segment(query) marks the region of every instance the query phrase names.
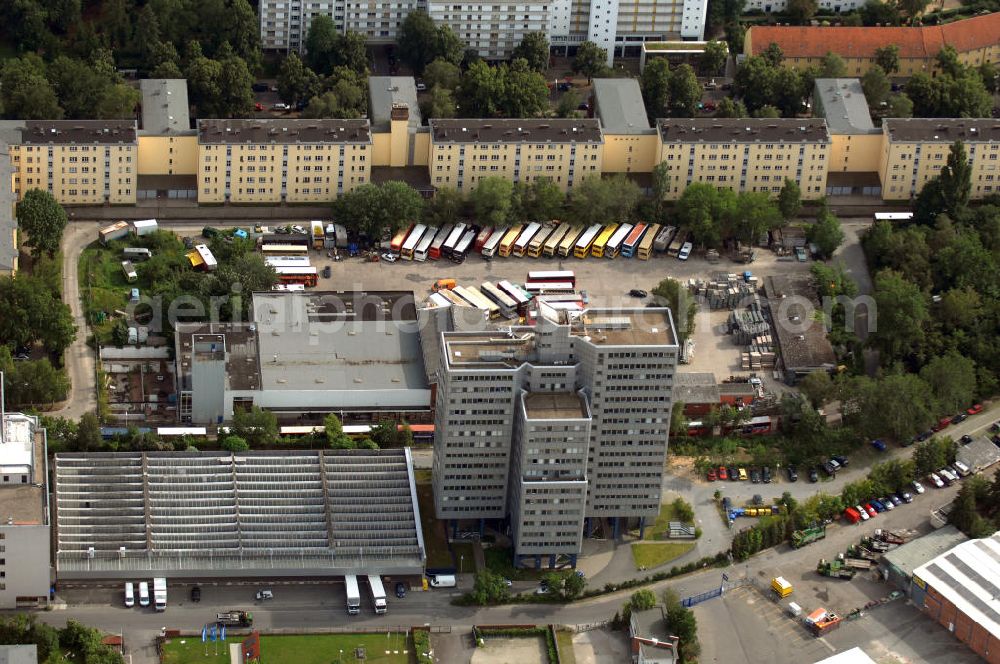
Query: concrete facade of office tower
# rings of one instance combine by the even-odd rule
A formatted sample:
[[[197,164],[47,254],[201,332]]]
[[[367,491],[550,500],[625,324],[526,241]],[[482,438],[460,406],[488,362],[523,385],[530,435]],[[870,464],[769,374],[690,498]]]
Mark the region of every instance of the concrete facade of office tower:
[[[663,467],[667,451],[673,380],[679,353],[676,333],[669,308],[595,309],[571,313],[539,304],[535,324],[488,331],[452,331],[440,333],[441,359],[436,373],[437,389],[433,478],[436,515],[457,530],[458,524],[481,529],[486,522],[511,536],[515,565],[536,567],[575,566],[584,537],[599,528],[605,535],[618,536],[626,527],[656,518],[660,505]]]

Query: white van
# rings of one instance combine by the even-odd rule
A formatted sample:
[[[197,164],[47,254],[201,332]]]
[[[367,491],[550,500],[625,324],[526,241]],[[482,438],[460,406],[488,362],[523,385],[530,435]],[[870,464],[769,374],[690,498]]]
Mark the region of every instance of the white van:
[[[677,256],[678,260],[687,261],[693,249],[693,244],[690,242],[685,242],[680,249]]]
[[[967,465],[960,461],[956,460],[952,465],[961,477],[965,477],[972,473]]]
[[[442,575],[431,576],[429,580],[430,586],[438,588],[445,588],[456,587],[457,583],[455,575]]]
[[[139,602],[140,606],[145,607],[150,606],[150,601],[149,586],[148,582],[139,582]]]
[[[134,606],[135,602],[134,590],[134,586],[133,582],[126,582],[124,590],[124,602],[125,606],[130,608]]]
[[[936,472],[943,480],[945,484],[949,486],[954,483],[958,480],[958,476],[951,471],[947,468],[943,468]]]

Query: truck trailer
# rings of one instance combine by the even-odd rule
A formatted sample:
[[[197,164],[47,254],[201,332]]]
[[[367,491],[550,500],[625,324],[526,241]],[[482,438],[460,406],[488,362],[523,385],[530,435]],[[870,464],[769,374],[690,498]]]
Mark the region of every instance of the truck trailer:
[[[346,603],[348,615],[358,615],[360,612],[360,596],[359,587],[356,575],[345,575]]]
[[[800,548],[815,541],[825,538],[825,526],[816,526],[814,527],[794,531],[792,535],[792,546],[795,548]]]
[[[153,596],[155,609],[160,612],[165,611],[167,603],[167,590],[166,579],[163,577],[157,577],[153,579]]]
[[[387,604],[386,595],[380,575],[367,575],[367,578],[371,592],[376,614],[385,614],[387,611]]]

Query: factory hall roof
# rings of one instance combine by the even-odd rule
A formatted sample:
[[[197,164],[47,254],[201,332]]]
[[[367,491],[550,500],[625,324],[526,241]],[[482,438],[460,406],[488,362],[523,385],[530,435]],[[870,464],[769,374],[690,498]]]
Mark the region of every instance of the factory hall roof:
[[[523,119],[431,119],[429,122],[432,134],[432,141],[436,143],[478,143],[482,144],[499,143],[602,143],[603,139],[600,124],[597,119],[582,119],[527,118]]]
[[[370,127],[368,119],[207,119],[198,121],[199,144],[278,144],[371,143]]]
[[[687,143],[698,142],[721,143],[744,143],[748,142],[773,143],[829,142],[830,138],[826,120],[820,119],[778,118],[774,119],[703,118],[658,119],[658,127],[663,143]]]

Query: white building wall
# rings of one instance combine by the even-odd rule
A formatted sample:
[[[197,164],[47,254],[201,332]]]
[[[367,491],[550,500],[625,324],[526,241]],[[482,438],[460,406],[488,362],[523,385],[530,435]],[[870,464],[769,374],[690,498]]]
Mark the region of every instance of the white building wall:
[[[591,0],[588,30],[588,40],[607,50],[608,56],[607,65],[611,66],[613,62],[616,35],[618,26],[619,0]]]
[[[430,0],[427,4],[427,11],[436,23],[449,25],[452,29],[469,47],[477,50],[484,59],[506,59],[527,33],[536,32],[550,33],[550,7],[549,3],[509,2],[475,3],[467,2],[460,3]]]
[[[682,39],[688,40],[701,41],[704,39],[704,31],[707,14],[707,0],[683,0],[682,19],[680,32]]]
[[[50,531],[48,525],[9,525],[5,522],[0,527],[0,609],[12,609],[17,607],[16,597],[38,598],[42,604],[50,591]]]

